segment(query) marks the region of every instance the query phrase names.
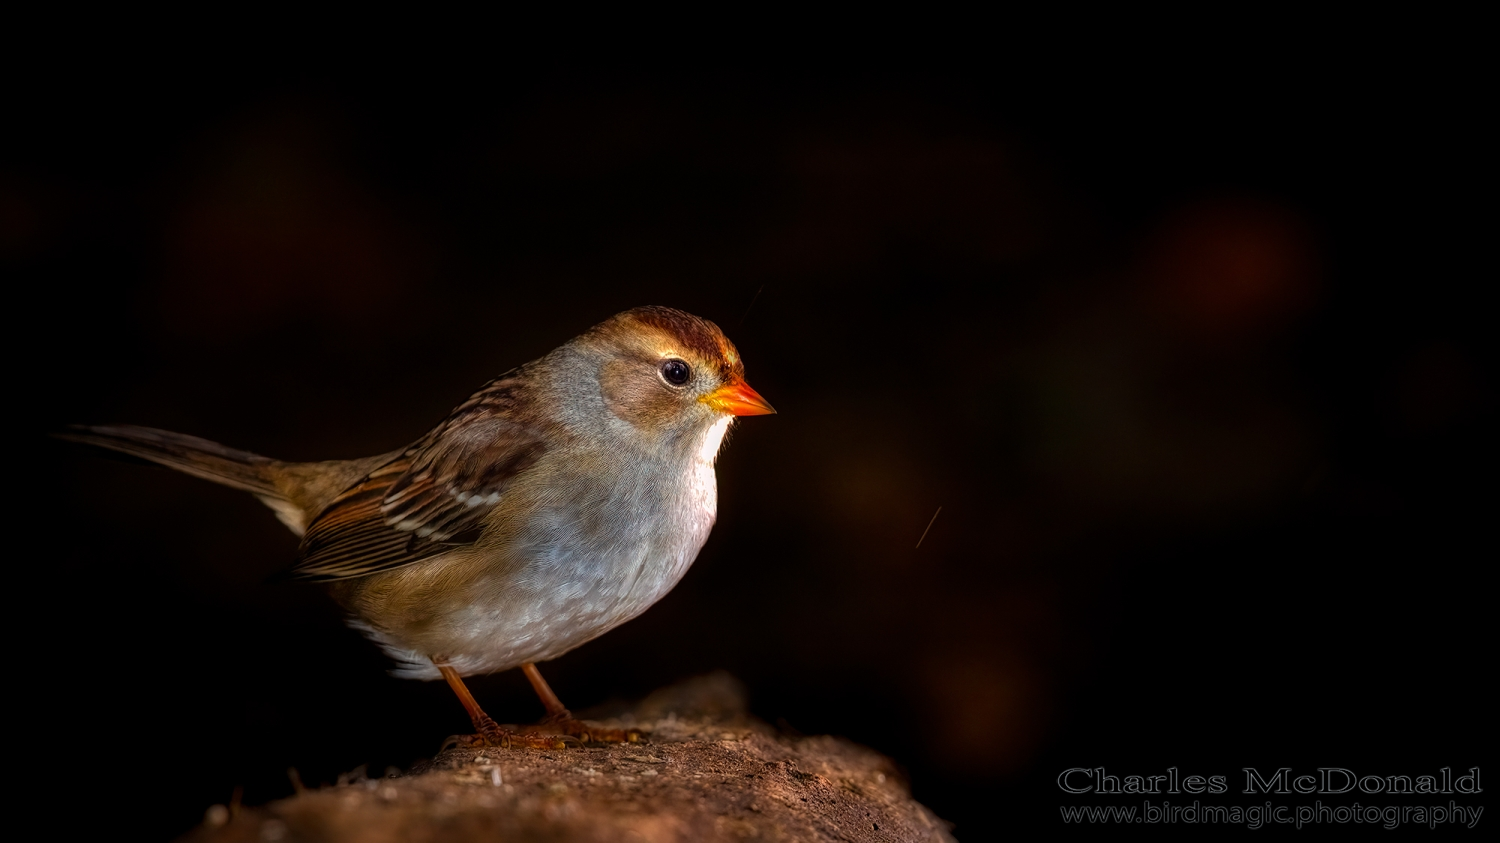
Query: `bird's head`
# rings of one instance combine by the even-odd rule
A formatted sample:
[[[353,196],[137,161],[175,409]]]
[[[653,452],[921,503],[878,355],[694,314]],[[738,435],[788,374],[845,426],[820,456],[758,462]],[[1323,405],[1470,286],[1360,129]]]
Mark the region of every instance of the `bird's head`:
[[[725,430],[735,416],[773,414],[772,406],[744,381],[744,365],[735,347],[714,323],[675,309],[650,305],[620,313],[591,330],[587,336],[590,345],[603,354],[598,376],[600,393],[609,412],[646,434],[674,438],[717,426]]]

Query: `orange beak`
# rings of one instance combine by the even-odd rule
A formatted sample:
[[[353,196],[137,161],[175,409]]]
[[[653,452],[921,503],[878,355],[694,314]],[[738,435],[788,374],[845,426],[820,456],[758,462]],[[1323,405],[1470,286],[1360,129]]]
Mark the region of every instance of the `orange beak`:
[[[776,412],[769,403],[746,383],[741,381],[735,383],[727,384],[701,398],[701,402],[720,412],[738,416],[773,414]]]

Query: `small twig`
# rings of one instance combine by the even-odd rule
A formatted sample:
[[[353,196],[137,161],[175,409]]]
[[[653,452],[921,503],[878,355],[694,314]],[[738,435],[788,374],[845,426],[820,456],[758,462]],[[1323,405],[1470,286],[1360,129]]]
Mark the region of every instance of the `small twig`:
[[[742,327],[748,315],[764,289],[765,284],[762,284],[757,290],[746,310],[737,324],[737,328]]]
[[[294,767],[287,768],[287,774],[294,789],[294,793],[300,795],[306,792],[307,789],[301,779],[299,771]]]
[[[929,523],[919,539],[914,549],[919,549],[922,542],[932,526],[941,511],[942,506],[939,506],[930,520]]]

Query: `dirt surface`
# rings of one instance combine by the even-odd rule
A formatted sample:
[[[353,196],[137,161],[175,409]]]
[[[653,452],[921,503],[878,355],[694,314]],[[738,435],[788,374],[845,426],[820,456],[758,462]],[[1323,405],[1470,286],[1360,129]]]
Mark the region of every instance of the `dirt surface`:
[[[204,824],[182,838],[187,841],[448,841],[494,839],[512,841],[949,841],[948,825],[912,799],[893,762],[871,750],[837,738],[788,736],[745,714],[743,689],[729,676],[717,673],[659,691],[617,718],[596,720],[607,727],[641,727],[650,733],[650,743],[553,751],[450,749],[402,774],[373,779],[354,773],[335,786],[305,792],[261,807],[230,810],[221,805],[208,809]]]

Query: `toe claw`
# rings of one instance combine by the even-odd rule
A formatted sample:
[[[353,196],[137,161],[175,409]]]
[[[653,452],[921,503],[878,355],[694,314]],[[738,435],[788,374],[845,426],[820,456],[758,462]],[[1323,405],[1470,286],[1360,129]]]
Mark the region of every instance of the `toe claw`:
[[[496,741],[503,741],[503,735],[487,736],[483,734],[455,734],[446,738],[440,748],[440,752],[452,749],[473,749],[504,746],[504,744]]]
[[[558,731],[586,744],[633,743],[637,744],[647,742],[648,734],[638,729],[612,729],[595,727],[569,716],[554,716],[546,719],[531,730],[538,731],[545,729]]]

